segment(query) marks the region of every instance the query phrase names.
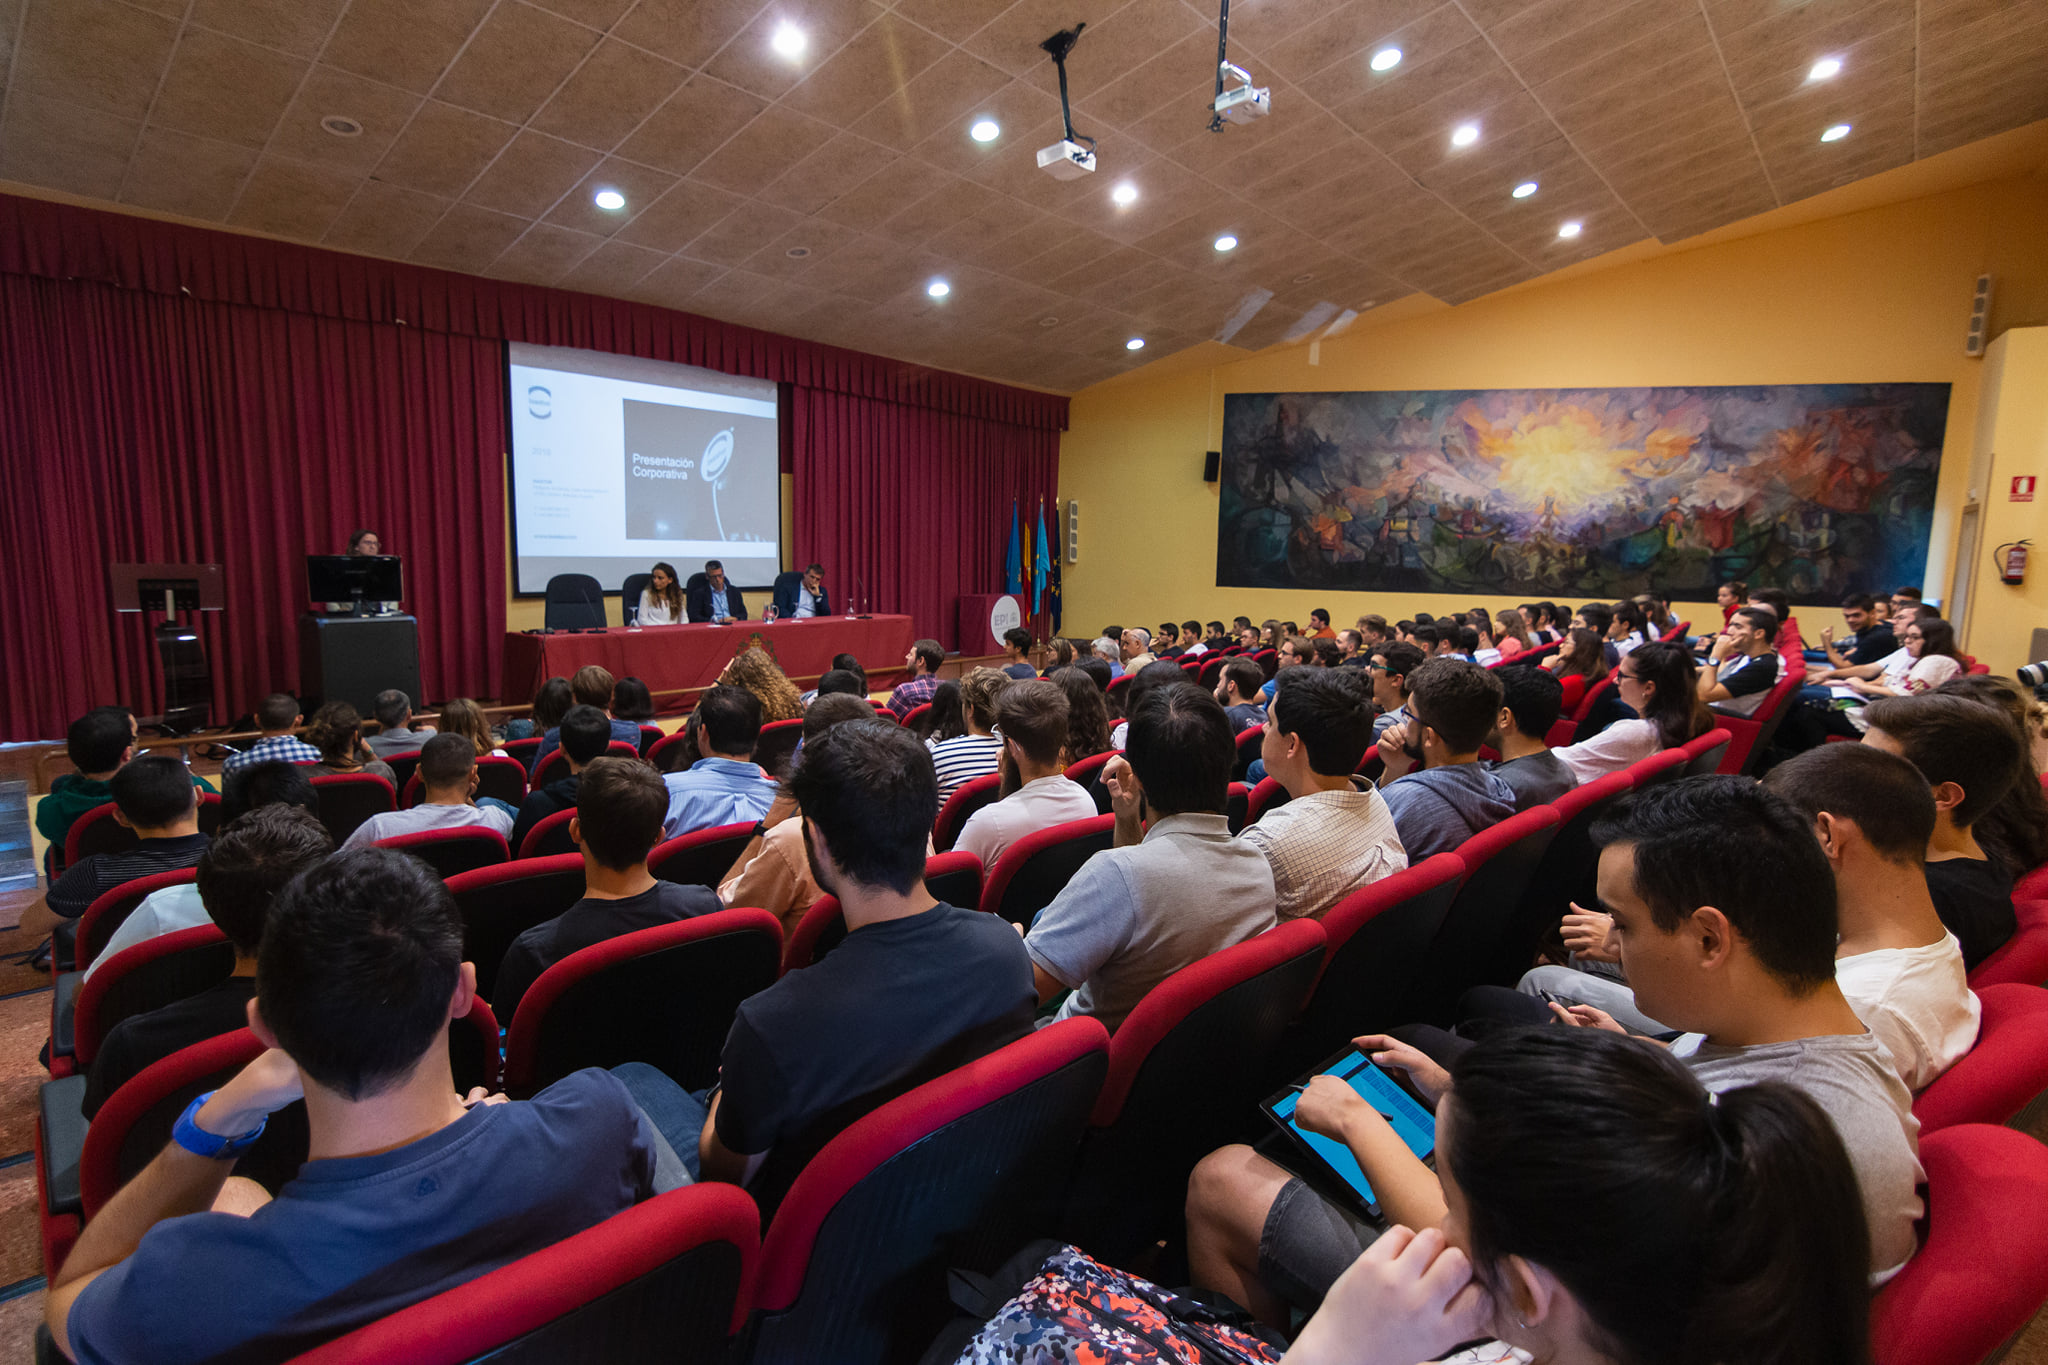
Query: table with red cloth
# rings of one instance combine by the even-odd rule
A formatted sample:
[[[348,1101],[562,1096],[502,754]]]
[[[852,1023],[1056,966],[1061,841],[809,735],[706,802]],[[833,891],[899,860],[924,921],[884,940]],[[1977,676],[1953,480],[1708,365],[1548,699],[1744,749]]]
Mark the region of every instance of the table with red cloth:
[[[529,698],[548,677],[568,677],[581,667],[596,663],[617,677],[638,677],[654,692],[710,686],[742,646],[763,646],[788,676],[818,675],[828,670],[835,654],[853,653],[873,678],[901,668],[914,636],[913,621],[905,615],[877,615],[860,619],[833,616],[771,622],[743,621],[729,625],[695,624],[550,634],[507,633],[503,650],[503,683],[508,701]]]

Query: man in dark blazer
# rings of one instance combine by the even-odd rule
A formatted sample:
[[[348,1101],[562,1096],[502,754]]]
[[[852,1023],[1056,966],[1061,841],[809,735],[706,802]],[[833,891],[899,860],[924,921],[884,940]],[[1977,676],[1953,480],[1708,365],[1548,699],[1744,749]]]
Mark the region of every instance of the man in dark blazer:
[[[778,619],[786,620],[829,616],[831,612],[828,595],[823,586],[823,565],[812,563],[800,573],[792,570],[779,575],[774,584],[773,606]]]
[[[747,609],[739,590],[728,583],[721,562],[714,560],[706,563],[703,575],[693,575],[686,589],[686,613],[689,622],[698,623],[748,619]]]

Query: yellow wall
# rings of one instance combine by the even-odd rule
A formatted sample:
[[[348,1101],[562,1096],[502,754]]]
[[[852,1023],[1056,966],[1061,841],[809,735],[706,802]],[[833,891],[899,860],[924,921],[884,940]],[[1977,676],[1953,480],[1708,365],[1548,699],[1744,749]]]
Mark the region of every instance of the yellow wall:
[[[2048,622],[2048,518],[2048,434],[2048,326],[2011,330],[1995,340],[1986,357],[1985,418],[1977,430],[1987,476],[1976,492],[1983,524],[1964,626],[1967,649],[1996,672],[2008,674],[2021,663],[2038,661],[2030,647],[2032,632]],[[2004,585],[1997,577],[2003,558],[1993,555],[1999,544],[2032,538],[2035,542],[2024,585]],[[2023,504],[2010,501],[2012,478],[2032,474],[2037,480],[2034,503]]]
[[[1396,618],[1419,608],[1437,612],[1478,605],[1479,597],[1225,589],[1214,586],[1218,488],[1201,480],[1203,451],[1219,448],[1224,394],[1234,392],[1942,381],[1953,384],[1926,591],[1940,598],[1949,579],[1957,516],[1963,501],[1983,363],[1961,353],[1974,278],[1987,270],[1999,279],[1993,330],[2048,321],[2048,179],[2038,174],[1999,180],[1529,285],[1452,309],[1413,299],[1374,314],[1340,338],[1248,356],[1213,344],[1084,391],[1075,398],[1061,456],[1061,497],[1081,503],[1081,553],[1064,571],[1066,627],[1076,634],[1118,622],[1275,616],[1305,622],[1311,606],[1328,606],[1338,627],[1369,611]],[[2028,608],[2048,625],[2048,562]],[[1698,625],[1720,617],[1707,603],[1679,609]],[[1809,639],[1834,616],[1802,623]]]

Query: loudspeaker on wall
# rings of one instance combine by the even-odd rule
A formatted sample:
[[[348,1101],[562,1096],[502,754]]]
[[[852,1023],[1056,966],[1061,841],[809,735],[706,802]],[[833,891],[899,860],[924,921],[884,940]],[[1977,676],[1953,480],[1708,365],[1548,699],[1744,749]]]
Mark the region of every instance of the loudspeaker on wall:
[[[1218,482],[1220,475],[1220,451],[1207,451],[1205,456],[1203,481],[1210,483]]]
[[[1080,512],[1078,500],[1070,500],[1067,505],[1067,519],[1066,562],[1073,563],[1078,561],[1079,527]]]
[[[1977,277],[1970,321],[1965,340],[1965,354],[1974,357],[1981,356],[1985,350],[1988,316],[1992,298],[1993,278],[1988,274]]]

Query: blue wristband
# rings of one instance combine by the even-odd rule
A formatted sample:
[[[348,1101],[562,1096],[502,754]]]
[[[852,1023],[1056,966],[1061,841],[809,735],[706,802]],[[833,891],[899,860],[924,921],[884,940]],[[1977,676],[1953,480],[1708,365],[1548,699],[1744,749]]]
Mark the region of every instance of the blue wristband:
[[[174,1126],[172,1137],[175,1143],[192,1154],[209,1159],[226,1160],[238,1157],[258,1140],[267,1127],[267,1118],[252,1131],[238,1136],[224,1137],[205,1131],[197,1125],[196,1114],[217,1091],[208,1091],[197,1096],[180,1115]]]

